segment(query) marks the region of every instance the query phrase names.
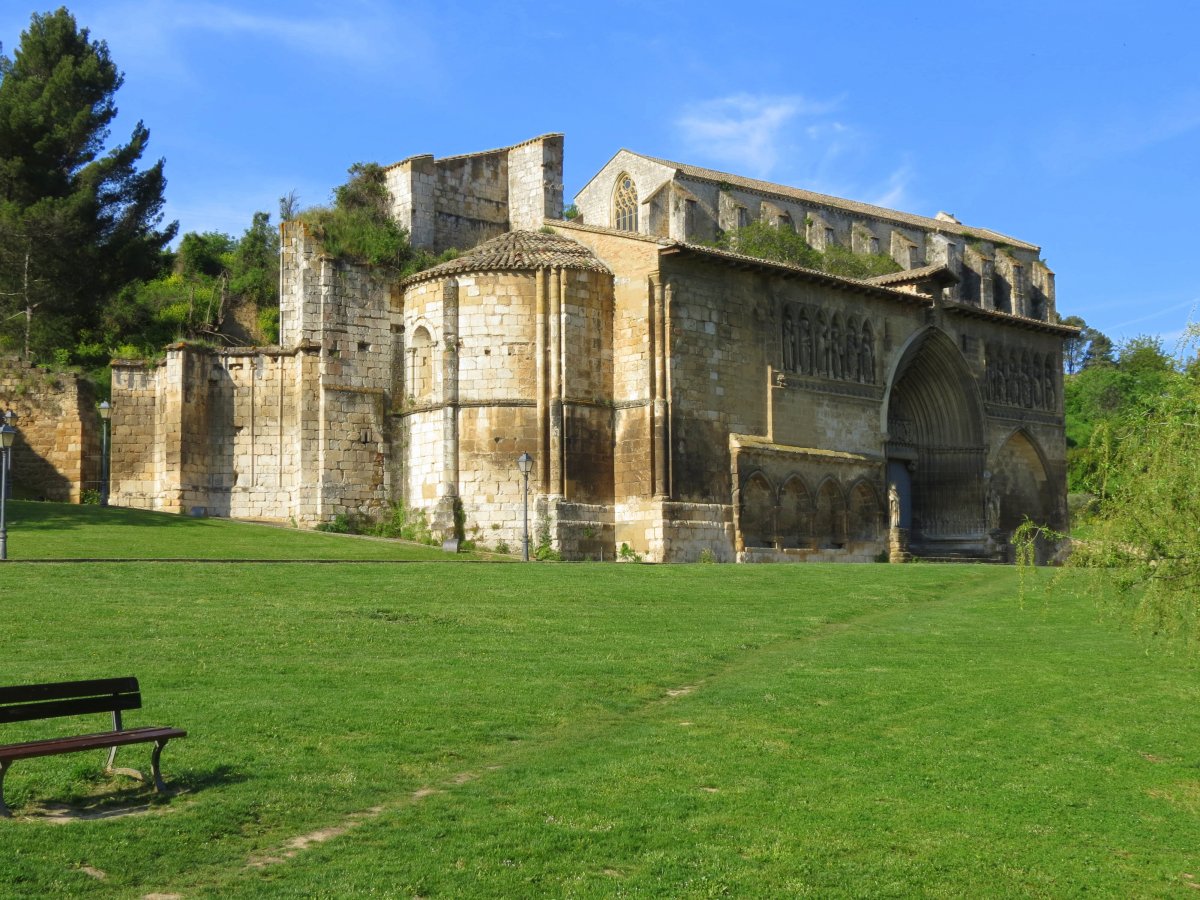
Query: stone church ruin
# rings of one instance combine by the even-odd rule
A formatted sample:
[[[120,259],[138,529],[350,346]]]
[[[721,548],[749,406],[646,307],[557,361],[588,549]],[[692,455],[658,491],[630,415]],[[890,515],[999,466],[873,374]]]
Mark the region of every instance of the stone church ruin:
[[[577,218],[562,220],[562,135],[546,135],[509,148],[449,158],[411,157],[386,169],[396,217],[418,247],[462,249],[460,257],[398,282],[327,256],[300,222],[283,224],[279,347],[212,350],[176,344],[156,366],[118,360],[113,374],[112,503],[126,506],[315,524],[342,514],[375,514],[397,501],[424,511],[435,532],[519,548],[522,528],[521,452],[534,456],[530,485],[531,530],[569,559],[612,559],[623,545],[650,560],[848,560],[1003,556],[1010,533],[1027,517],[1060,529],[1066,526],[1062,343],[1075,330],[1056,324],[1054,278],[1034,245],[939,214],[933,219],[621,151],[577,194]],[[707,246],[717,237],[754,221],[797,232],[819,251],[834,246],[891,257],[900,272],[856,280]]]

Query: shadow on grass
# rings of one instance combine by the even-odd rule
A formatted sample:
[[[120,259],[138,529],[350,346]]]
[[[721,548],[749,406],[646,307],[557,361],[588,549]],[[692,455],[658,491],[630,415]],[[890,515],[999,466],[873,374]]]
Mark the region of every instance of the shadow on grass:
[[[205,772],[186,772],[168,780],[166,793],[157,793],[149,784],[121,775],[106,777],[95,785],[95,792],[89,796],[74,798],[69,802],[38,803],[17,812],[18,818],[61,824],[77,821],[91,821],[154,813],[164,814],[173,811],[178,802],[207,789],[241,783],[250,780],[248,776],[226,765],[221,765]]]
[[[6,505],[8,525],[27,530],[66,530],[101,525],[107,526],[156,527],[174,526],[196,528],[212,528],[215,524],[207,520],[186,517],[179,514],[91,505],[78,505],[48,502],[10,500]]]

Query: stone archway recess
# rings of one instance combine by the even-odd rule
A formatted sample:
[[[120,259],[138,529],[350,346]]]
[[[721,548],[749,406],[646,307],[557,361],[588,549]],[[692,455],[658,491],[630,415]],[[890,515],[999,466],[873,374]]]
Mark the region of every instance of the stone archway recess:
[[[986,525],[984,515],[984,471],[986,456],[983,409],[976,382],[955,343],[941,330],[930,326],[910,339],[890,379],[886,403],[887,456],[890,470],[901,464],[911,473],[908,485],[898,484],[898,489],[909,492],[901,497],[905,520],[910,522],[909,550],[919,556],[983,555],[986,551]]]
[[[1021,428],[1010,435],[995,455],[990,465],[992,480],[990,487],[996,494],[998,505],[995,527],[1008,537],[1027,517],[1037,523],[1046,523],[1051,517],[1054,502],[1048,491],[1049,478],[1042,455],[1033,439]]]

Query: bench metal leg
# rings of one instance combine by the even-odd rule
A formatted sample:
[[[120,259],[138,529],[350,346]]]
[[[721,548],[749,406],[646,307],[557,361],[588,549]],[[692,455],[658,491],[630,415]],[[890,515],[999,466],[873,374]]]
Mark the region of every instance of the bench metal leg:
[[[157,792],[166,792],[167,788],[161,777],[160,762],[160,756],[162,751],[169,739],[161,739],[156,741],[151,760],[152,764],[152,776],[154,787]]]
[[[4,778],[11,764],[11,760],[0,761],[0,817],[11,817],[11,812],[4,801],[3,794],[3,784]]]

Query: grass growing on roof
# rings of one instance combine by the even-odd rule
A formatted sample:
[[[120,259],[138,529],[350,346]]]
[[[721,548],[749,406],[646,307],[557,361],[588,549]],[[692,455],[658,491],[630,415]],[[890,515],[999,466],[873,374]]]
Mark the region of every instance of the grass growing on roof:
[[[1124,631],[1097,621],[1096,606],[1064,581],[1047,603],[1018,606],[1012,569],[968,566],[677,566],[557,565],[320,566],[112,564],[16,565],[1,570],[7,616],[0,684],[130,673],[140,676],[147,708],[128,714],[128,724],[172,724],[191,732],[164,752],[164,774],[181,793],[159,803],[133,783],[99,778],[103,754],[17,762],[7,778],[6,795],[22,818],[0,824],[0,882],[28,895],[237,897],[378,895],[383,896],[762,896],[1164,894],[1188,887],[1200,861],[1199,682],[1191,660],[1151,653]],[[56,802],[103,813],[148,802],[147,814],[49,825],[43,808]],[[4,742],[38,730],[32,725],[0,728]],[[148,752],[122,749],[119,761],[144,765]]]

